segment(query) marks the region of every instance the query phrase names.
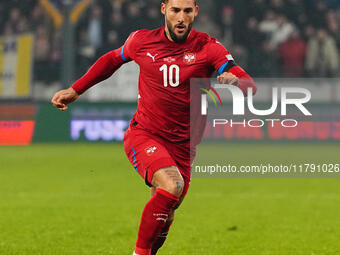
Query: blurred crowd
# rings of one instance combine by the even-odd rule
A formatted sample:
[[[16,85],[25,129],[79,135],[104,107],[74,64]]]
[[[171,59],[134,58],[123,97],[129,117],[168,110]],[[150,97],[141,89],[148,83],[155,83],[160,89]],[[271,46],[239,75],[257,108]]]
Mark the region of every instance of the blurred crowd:
[[[60,80],[61,61],[62,51],[61,44],[61,29],[55,27],[51,18],[43,7],[39,4],[39,0],[13,0],[9,1],[0,1],[0,35],[9,36],[28,33],[32,33],[35,35],[34,44],[34,79],[48,84]]]
[[[237,63],[243,67],[251,74],[256,77],[337,77],[339,72],[340,26],[340,1],[336,0],[209,0],[197,0],[200,7],[200,14],[194,26],[199,31],[206,32],[212,36],[218,38],[234,56]],[[153,29],[162,26],[164,22],[160,10],[160,0],[92,0],[91,4],[82,15],[75,28],[76,45],[75,49],[77,62],[77,76],[84,72],[97,58],[106,52],[121,46],[131,32],[143,28]],[[30,32],[35,33],[34,68],[34,79],[49,83],[59,79],[62,53],[62,36],[61,27],[57,27],[50,16],[38,0],[12,0],[0,2],[0,34],[6,36]],[[49,0],[62,12],[64,0]]]
[[[267,77],[270,76],[299,77],[334,77],[338,75],[339,68],[340,27],[339,23],[340,13],[339,11],[340,1],[336,0],[254,0],[242,2],[249,2],[246,14],[248,16],[232,20],[233,24],[234,43],[242,46],[244,50],[240,52],[246,59],[249,72],[259,76]],[[242,14],[242,5],[234,9],[235,16]],[[242,21],[242,25],[238,27],[237,23]],[[236,31],[244,31],[242,34]]]

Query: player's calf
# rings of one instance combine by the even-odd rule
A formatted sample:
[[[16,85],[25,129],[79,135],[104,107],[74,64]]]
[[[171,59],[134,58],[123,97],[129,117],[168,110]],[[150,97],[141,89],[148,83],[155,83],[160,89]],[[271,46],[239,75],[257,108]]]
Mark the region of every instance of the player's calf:
[[[156,255],[159,249],[162,247],[166,240],[169,232],[169,230],[174,220],[175,214],[175,210],[178,209],[182,202],[185,196],[185,194],[181,194],[183,195],[180,198],[180,199],[175,206],[170,212],[168,216],[168,219],[165,225],[162,230],[158,236],[156,240],[153,244],[151,251],[151,255]],[[157,188],[153,187],[151,189],[151,197],[153,197],[156,193],[156,189]]]
[[[150,255],[153,245],[157,239],[162,233],[164,229],[169,228],[169,224],[174,210],[178,204],[184,187],[184,181],[176,166],[161,169],[154,173],[152,180],[152,184],[157,190],[145,207],[143,211],[141,222],[138,234],[138,237],[135,250],[135,254],[142,255]]]
[[[169,232],[170,227],[172,224],[174,220],[174,213],[175,209],[169,213],[169,216],[165,226],[163,228],[161,232],[158,236],[156,240],[153,244],[151,251],[151,255],[156,255],[159,249],[162,247],[166,240]]]

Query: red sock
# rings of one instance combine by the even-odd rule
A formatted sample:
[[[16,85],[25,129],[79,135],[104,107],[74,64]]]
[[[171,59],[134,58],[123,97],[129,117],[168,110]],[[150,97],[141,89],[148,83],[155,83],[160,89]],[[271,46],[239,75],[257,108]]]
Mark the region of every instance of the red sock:
[[[171,224],[166,226],[162,229],[162,230],[160,235],[157,238],[152,247],[151,251],[151,255],[156,255],[158,250],[161,248],[166,240]]]
[[[171,209],[173,209],[179,200],[179,198],[164,190],[158,188],[155,194],[146,205],[143,211],[140,225],[138,235],[135,252],[139,255],[138,250],[142,255],[146,254],[147,255],[151,254],[151,249],[154,243],[165,227],[168,219],[168,215]]]

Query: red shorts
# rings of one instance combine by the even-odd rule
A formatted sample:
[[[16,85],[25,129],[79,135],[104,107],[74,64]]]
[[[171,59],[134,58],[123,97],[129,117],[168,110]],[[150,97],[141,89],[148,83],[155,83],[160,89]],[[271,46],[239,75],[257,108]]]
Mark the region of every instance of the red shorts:
[[[142,129],[131,125],[126,132],[124,138],[124,150],[129,160],[135,169],[144,180],[147,185],[151,187],[152,180],[154,173],[160,169],[175,165],[179,170],[184,180],[185,186],[182,195],[186,194],[190,184],[191,170],[191,165],[187,143],[183,144],[174,144],[160,137],[150,133]]]

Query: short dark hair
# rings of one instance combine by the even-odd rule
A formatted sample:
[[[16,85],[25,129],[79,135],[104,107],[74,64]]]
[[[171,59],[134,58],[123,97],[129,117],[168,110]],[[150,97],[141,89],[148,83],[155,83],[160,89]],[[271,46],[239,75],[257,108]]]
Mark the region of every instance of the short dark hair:
[[[163,3],[167,4],[169,0],[162,0]],[[194,0],[195,4],[196,6],[197,4],[197,0]]]

